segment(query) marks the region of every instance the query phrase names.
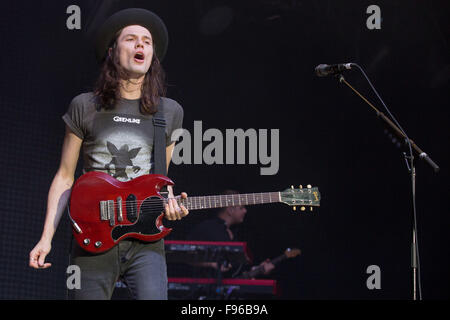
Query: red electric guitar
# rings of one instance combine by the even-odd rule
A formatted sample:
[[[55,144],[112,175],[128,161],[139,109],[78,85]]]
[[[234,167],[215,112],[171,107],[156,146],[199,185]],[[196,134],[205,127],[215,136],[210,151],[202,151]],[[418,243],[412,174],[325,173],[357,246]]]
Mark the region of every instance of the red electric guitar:
[[[172,229],[163,226],[164,205],[167,201],[160,193],[161,188],[167,185],[175,185],[167,176],[153,174],[143,175],[127,182],[121,182],[107,174],[102,172],[92,171],[81,176],[72,187],[69,209],[69,216],[72,224],[74,236],[79,245],[88,252],[99,253],[110,249],[123,239],[130,237],[145,241],[156,241],[168,235]],[[320,205],[320,194],[317,188],[312,188],[309,184],[307,188],[290,189],[280,192],[203,196],[188,197],[187,199],[177,198],[178,203],[183,205],[190,211],[194,210],[241,205],[251,205],[267,203],[282,202],[295,207],[300,206],[302,211]]]

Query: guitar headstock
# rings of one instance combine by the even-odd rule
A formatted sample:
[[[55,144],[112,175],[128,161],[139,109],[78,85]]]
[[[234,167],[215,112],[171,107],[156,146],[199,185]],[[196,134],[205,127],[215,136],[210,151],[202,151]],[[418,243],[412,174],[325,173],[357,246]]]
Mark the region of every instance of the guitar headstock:
[[[312,212],[314,206],[320,206],[320,193],[317,187],[312,187],[311,185],[307,185],[307,188],[303,188],[302,184],[297,188],[292,187],[280,192],[281,203],[282,202],[293,207],[295,211],[298,205],[301,211],[305,211],[308,206]]]
[[[285,250],[284,254],[285,254],[287,258],[293,258],[301,254],[301,250],[296,248],[290,249],[292,248],[289,248]]]

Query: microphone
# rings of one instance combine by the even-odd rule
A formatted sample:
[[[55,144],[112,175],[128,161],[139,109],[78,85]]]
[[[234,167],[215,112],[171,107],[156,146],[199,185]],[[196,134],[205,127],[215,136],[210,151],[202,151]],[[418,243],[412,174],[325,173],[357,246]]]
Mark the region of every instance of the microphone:
[[[333,65],[321,64],[316,67],[315,70],[316,75],[320,77],[324,77],[329,75],[333,75],[341,73],[343,71],[351,69],[352,63],[346,63],[344,64],[335,64]]]
[[[425,152],[421,152],[423,153],[420,153],[419,157],[424,160],[433,168],[436,173],[440,170],[440,167],[435,163],[434,162]]]

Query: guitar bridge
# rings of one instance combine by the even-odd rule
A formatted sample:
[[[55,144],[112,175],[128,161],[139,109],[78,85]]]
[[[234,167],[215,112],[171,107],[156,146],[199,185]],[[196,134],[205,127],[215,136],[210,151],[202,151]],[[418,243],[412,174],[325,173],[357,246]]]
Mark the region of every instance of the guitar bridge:
[[[110,225],[113,226],[115,225],[114,203],[114,201],[112,200],[107,200],[105,201],[100,201],[100,220],[103,221],[110,221]]]

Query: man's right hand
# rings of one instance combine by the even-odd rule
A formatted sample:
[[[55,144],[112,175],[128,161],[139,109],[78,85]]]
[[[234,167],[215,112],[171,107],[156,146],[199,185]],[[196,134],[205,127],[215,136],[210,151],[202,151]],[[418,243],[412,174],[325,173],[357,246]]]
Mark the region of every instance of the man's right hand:
[[[43,269],[47,268],[51,266],[51,263],[45,263],[45,258],[50,251],[51,249],[51,241],[43,240],[41,239],[36,245],[30,253],[29,262],[29,266],[36,269]]]

